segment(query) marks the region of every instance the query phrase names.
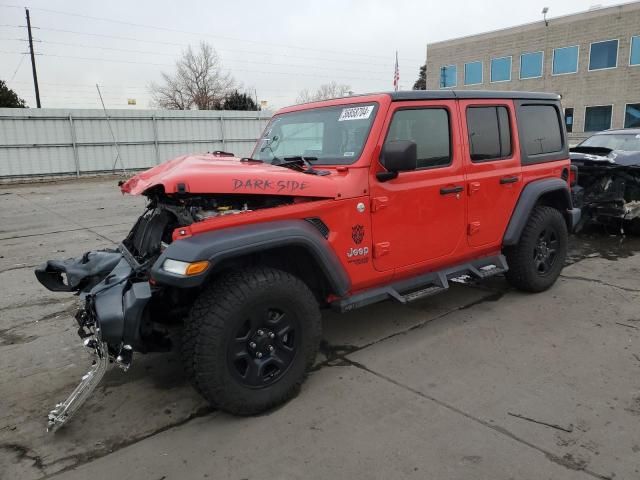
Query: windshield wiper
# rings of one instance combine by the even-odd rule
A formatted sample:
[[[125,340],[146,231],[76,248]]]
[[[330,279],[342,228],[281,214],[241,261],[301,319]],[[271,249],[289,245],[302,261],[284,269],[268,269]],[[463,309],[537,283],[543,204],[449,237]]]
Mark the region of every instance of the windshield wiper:
[[[307,156],[297,155],[299,156],[284,157],[283,162],[279,164],[282,166],[297,166],[299,171],[303,173],[316,175],[323,176],[327,175],[331,172],[323,170],[316,170],[310,162],[319,160],[317,157]]]
[[[301,162],[306,166],[309,168],[312,168],[311,162],[316,161],[319,159],[317,157],[305,156],[298,155],[296,156],[284,157],[284,161],[287,162]]]

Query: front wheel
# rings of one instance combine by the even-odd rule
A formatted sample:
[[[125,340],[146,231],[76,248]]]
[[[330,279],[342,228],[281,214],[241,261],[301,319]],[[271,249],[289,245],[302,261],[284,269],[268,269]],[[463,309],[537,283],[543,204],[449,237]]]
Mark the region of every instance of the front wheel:
[[[518,289],[530,292],[541,292],[551,287],[557,279],[563,267],[566,258],[568,243],[568,235],[567,226],[561,213],[555,208],[544,206],[537,206],[533,211],[522,233],[518,245],[505,248],[505,253],[509,269],[506,275],[508,281]]]
[[[185,370],[197,389],[213,406],[233,414],[250,415],[265,411],[290,399],[298,390],[315,359],[321,335],[321,317],[316,299],[307,286],[295,276],[273,268],[254,268],[225,274],[207,287],[197,299],[185,324],[183,355]]]

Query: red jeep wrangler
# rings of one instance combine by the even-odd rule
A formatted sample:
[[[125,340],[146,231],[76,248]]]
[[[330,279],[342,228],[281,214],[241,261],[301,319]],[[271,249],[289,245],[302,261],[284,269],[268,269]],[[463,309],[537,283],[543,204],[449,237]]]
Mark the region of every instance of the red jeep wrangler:
[[[135,351],[146,352],[170,349],[168,326],[183,322],[182,350],[186,374],[205,398],[217,408],[237,414],[255,414],[284,402],[296,392],[315,359],[321,335],[320,307],[331,307],[343,312],[388,299],[405,303],[443,291],[451,279],[464,276],[483,278],[503,272],[514,286],[533,293],[547,289],[556,281],[565,260],[568,233],[579,219],[579,210],[572,208],[570,191],[571,171],[561,106],[557,94],[445,90],[400,92],[355,96],[284,108],[273,117],[250,157],[239,159],[223,152],[179,157],[137,175],[120,185],[123,193],[146,195],[149,206],[117,249],[89,252],[76,259],[49,261],[35,271],[39,281],[49,289],[78,292],[83,302],[76,316],[80,335],[98,360],[72,395],[49,414],[49,426],[54,429],[63,424],[92,390],[112,360],[126,370]]]

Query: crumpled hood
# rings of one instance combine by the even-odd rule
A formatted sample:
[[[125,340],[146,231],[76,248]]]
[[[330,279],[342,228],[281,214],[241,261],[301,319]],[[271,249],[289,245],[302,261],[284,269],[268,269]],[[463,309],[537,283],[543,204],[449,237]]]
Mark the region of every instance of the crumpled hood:
[[[243,161],[235,157],[224,157],[204,154],[182,156],[159,165],[134,176],[121,185],[121,192],[135,195],[142,194],[152,187],[163,186],[165,193],[220,193],[278,195],[289,195],[325,198],[334,198],[351,196],[349,192],[353,188],[346,181],[350,169],[339,172],[333,167],[318,166],[317,170],[330,170],[330,175],[321,176],[303,173],[266,163]],[[367,169],[351,169],[360,170],[365,173]]]
[[[570,156],[571,160],[582,164],[593,165],[605,165],[609,164],[613,166],[636,166],[640,167],[640,152],[633,152],[617,150],[612,150],[607,148],[591,147],[576,147],[570,150]]]

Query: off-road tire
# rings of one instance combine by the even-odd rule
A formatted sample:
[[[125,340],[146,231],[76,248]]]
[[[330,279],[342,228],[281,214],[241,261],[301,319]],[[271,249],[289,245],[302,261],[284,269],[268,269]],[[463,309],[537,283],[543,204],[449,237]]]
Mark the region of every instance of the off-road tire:
[[[253,415],[270,409],[287,401],[297,393],[315,359],[321,337],[321,318],[317,300],[306,284],[293,275],[273,268],[258,267],[225,274],[207,286],[197,298],[185,322],[182,345],[182,356],[185,373],[196,389],[213,407],[237,415]],[[228,362],[229,342],[236,341],[234,332],[250,313],[252,308],[263,308],[264,304],[283,305],[297,318],[299,343],[290,365],[272,384],[258,388],[250,388],[234,377]]]
[[[507,280],[518,289],[529,292],[541,292],[551,287],[557,279],[564,265],[567,253],[568,239],[567,225],[560,211],[554,208],[545,206],[536,206],[532,212],[517,244],[504,249],[509,269],[506,275]],[[549,229],[553,231],[557,242],[557,247],[554,260],[549,269],[544,274],[539,271],[536,262],[536,250],[539,239]]]

